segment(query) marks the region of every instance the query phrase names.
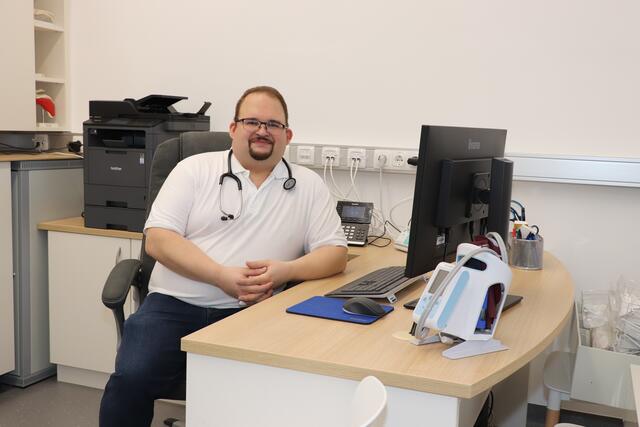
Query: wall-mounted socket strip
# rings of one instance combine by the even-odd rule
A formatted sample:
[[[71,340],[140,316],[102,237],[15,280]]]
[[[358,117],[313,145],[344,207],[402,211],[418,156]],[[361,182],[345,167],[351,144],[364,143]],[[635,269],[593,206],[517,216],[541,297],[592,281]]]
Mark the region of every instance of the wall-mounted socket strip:
[[[288,161],[312,168],[318,168],[322,169],[326,166],[330,166],[334,169],[348,170],[353,167],[352,158],[360,159],[358,166],[359,171],[379,172],[381,165],[384,172],[391,173],[412,174],[416,173],[416,167],[408,164],[406,160],[418,154],[418,150],[383,147],[344,147],[332,145],[325,146],[320,144],[301,144],[295,143],[289,145]],[[334,159],[330,164],[327,159]]]
[[[335,167],[340,165],[340,147],[322,147],[322,167],[326,164],[330,164]],[[333,162],[329,163],[332,158]]]
[[[350,167],[354,160],[358,162],[358,167],[365,167],[367,158],[366,157],[366,149],[362,148],[349,148],[347,151],[347,162]]]
[[[296,154],[296,163],[303,165],[315,165],[315,147],[311,146],[302,146],[298,148]]]

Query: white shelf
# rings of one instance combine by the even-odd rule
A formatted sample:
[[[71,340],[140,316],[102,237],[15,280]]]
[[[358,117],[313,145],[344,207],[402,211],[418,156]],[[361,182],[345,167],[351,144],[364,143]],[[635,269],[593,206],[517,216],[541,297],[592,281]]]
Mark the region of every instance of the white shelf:
[[[49,83],[65,84],[65,79],[63,78],[52,77],[46,76],[36,76],[35,79],[36,82]]]
[[[36,130],[56,130],[60,128],[59,124],[57,123],[37,123],[36,128]]]
[[[42,21],[34,19],[34,27],[36,31],[47,31],[63,33],[64,31],[63,27],[44,21]]]

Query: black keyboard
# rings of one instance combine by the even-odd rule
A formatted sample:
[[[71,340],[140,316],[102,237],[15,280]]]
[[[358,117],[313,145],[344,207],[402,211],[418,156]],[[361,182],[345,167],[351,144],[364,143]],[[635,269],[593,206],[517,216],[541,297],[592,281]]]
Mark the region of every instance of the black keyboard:
[[[333,291],[324,295],[330,297],[354,297],[359,296],[373,298],[386,298],[395,303],[395,293],[412,283],[415,280],[404,276],[405,266],[394,266],[376,270]]]

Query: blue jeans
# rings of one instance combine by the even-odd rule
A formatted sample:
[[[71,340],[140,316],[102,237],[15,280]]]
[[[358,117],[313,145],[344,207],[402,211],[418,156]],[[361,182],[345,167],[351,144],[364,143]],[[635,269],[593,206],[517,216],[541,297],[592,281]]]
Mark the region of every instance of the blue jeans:
[[[101,427],[149,426],[153,418],[154,400],[159,398],[176,399],[184,399],[186,376],[186,354],[180,350],[180,339],[189,334],[239,311],[241,309],[221,309],[197,307],[169,296],[157,293],[152,293],[146,297],[140,308],[126,320],[121,344],[116,357],[115,371],[111,376],[107,384],[102,398],[99,418]]]

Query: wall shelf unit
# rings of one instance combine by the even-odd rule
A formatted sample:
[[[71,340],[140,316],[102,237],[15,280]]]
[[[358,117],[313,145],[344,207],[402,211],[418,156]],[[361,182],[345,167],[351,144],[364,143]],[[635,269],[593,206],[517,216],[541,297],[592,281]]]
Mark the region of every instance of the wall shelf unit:
[[[0,105],[0,132],[31,131],[44,132],[48,131],[57,132],[68,130],[68,86],[67,82],[68,44],[67,38],[68,10],[68,0],[33,0],[33,1],[0,2],[0,54],[13,64],[0,81],[0,91],[11,101]],[[55,115],[51,118],[42,106],[36,103],[37,92],[48,101],[50,99],[55,107]]]
[[[42,91],[51,98],[55,106],[55,117],[50,117],[41,106],[36,106],[36,128],[40,130],[46,129],[53,130],[64,130],[67,126],[67,90],[65,82],[67,63],[67,51],[65,29],[66,15],[65,0],[34,0],[34,9],[45,10],[53,14],[53,22],[47,22],[34,18],[35,76],[35,91]]]

